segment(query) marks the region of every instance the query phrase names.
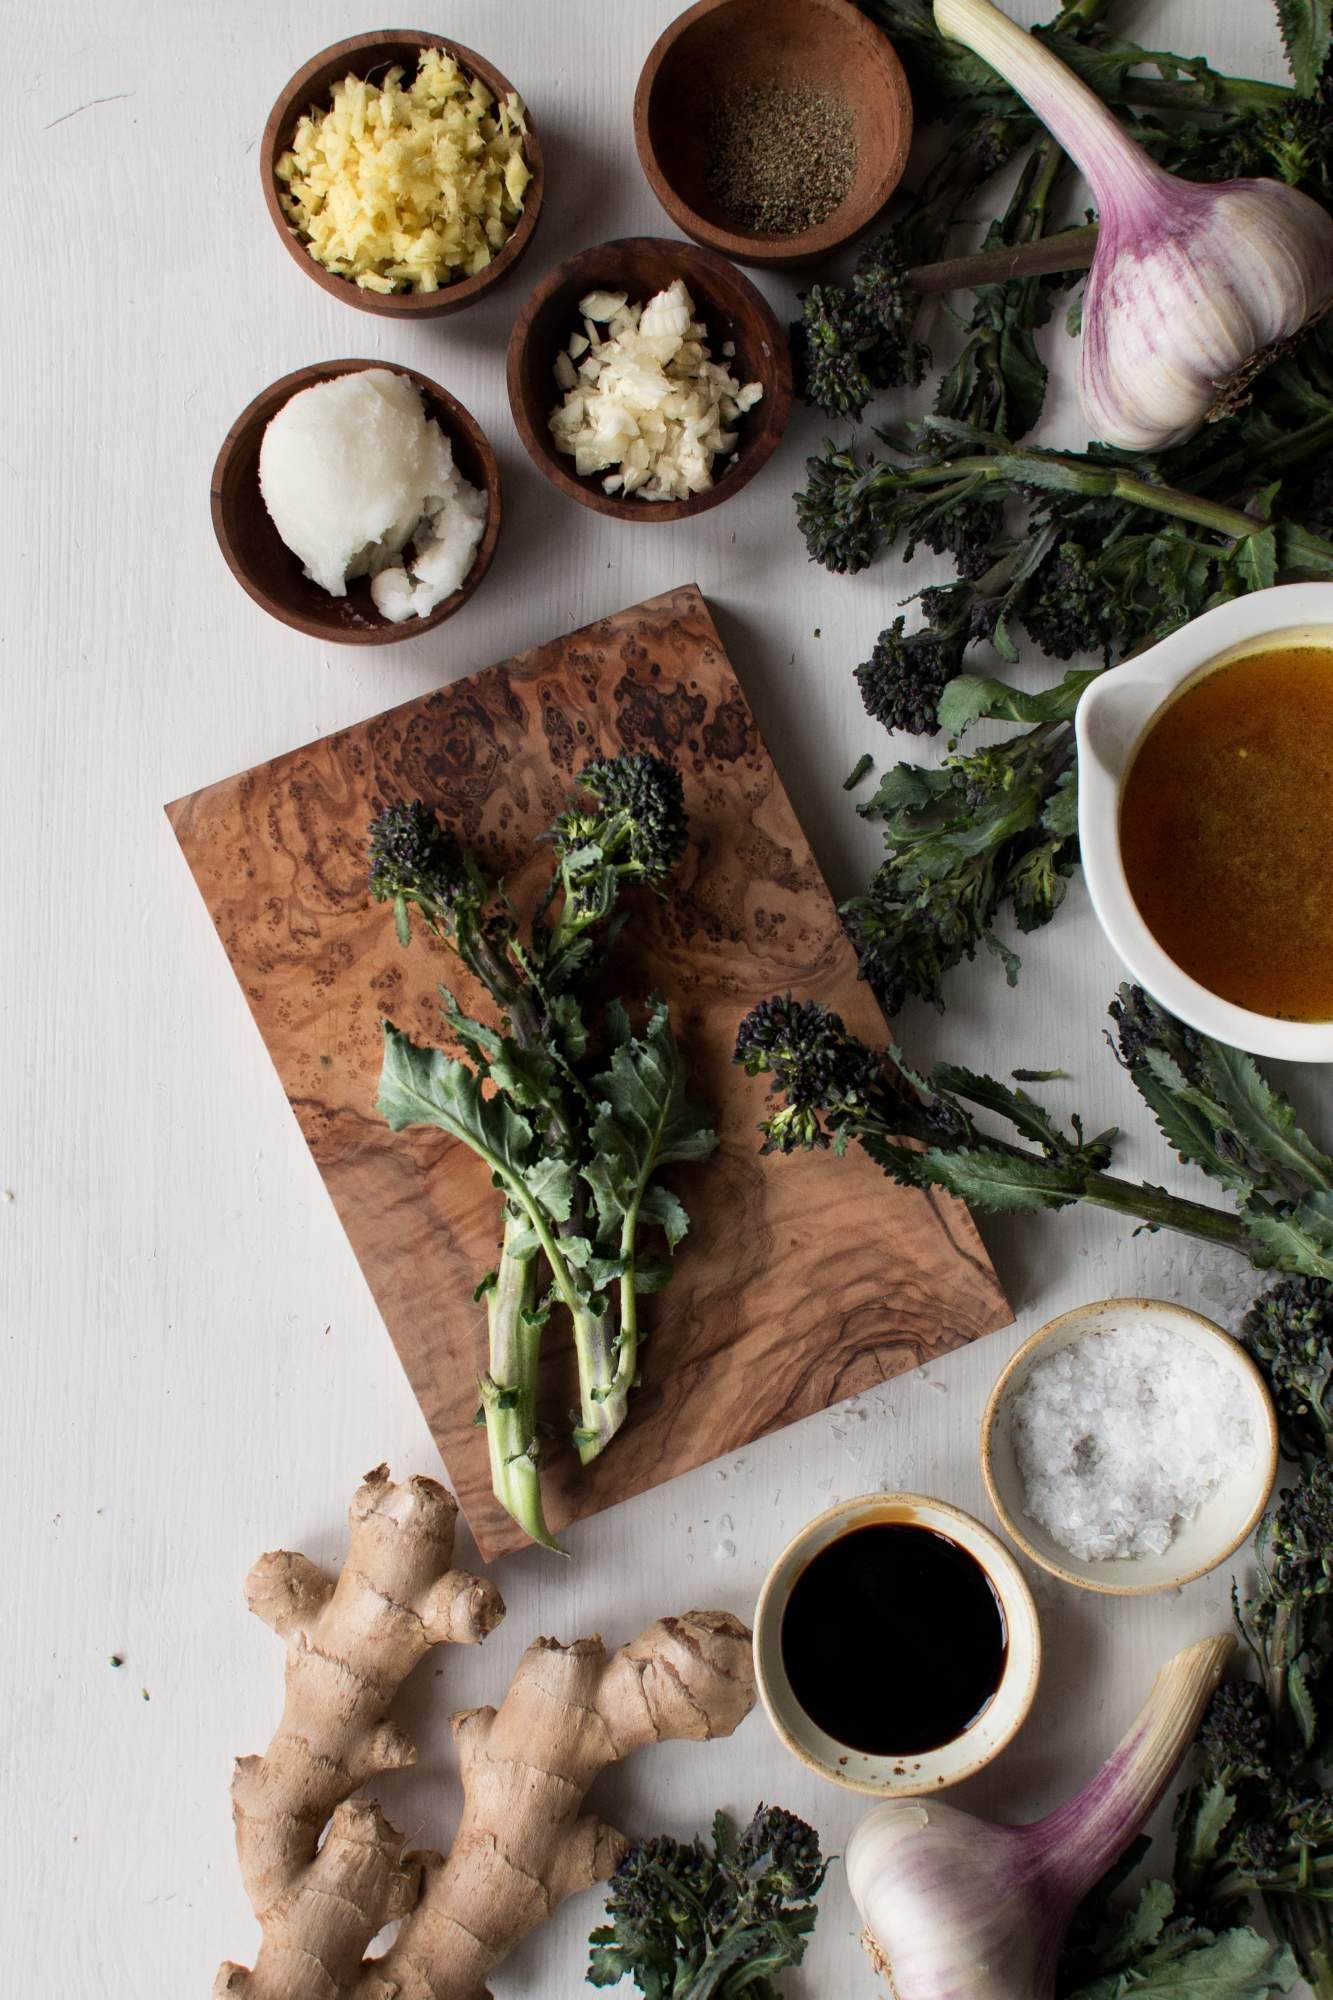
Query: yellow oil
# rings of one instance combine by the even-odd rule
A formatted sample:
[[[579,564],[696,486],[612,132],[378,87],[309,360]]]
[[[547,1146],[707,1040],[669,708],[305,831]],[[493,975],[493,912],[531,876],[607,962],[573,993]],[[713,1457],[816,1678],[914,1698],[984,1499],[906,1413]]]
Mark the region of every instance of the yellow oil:
[[[1150,727],[1135,756],[1121,795],[1120,840],[1129,888],[1147,925],[1172,961],[1210,991],[1255,1013],[1296,1021],[1333,1020],[1333,646],[1280,644],[1217,667],[1186,686]]]

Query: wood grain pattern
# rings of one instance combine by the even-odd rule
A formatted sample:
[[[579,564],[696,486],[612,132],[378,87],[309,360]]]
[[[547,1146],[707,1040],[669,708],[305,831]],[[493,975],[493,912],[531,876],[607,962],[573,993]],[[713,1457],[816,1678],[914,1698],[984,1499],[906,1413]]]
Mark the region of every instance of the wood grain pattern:
[[[365,886],[364,830],[371,810],[397,796],[423,795],[455,822],[524,904],[545,874],[526,858],[589,754],[625,745],[671,756],[684,775],[692,838],[677,895],[646,901],[633,927],[634,956],[611,975],[669,999],[700,1091],[719,1107],[720,1150],[682,1184],[694,1221],[670,1287],[654,1302],[640,1388],[625,1432],[586,1473],[562,1442],[550,1454],[548,1516],[556,1526],[634,1494],[1007,1322],[1008,1308],[964,1209],[891,1186],[860,1156],[831,1170],[827,1157],[763,1158],[755,1140],[762,1091],[729,1061],[737,1022],[758,997],[789,985],[834,1004],[864,1033],[882,1031],[830,900],[697,588],[659,598],[177,802],[168,813],[432,1430],[482,1551],[490,1558],[524,1539],[491,1496],[484,1437],[472,1422],[485,1347],[484,1315],[471,1290],[494,1259],[498,1210],[486,1172],[466,1149],[427,1129],[393,1136],[374,1111],[382,1015],[424,1040],[441,1039],[435,991],[448,957],[427,939],[404,951]],[[550,1335],[544,1391],[554,1421],[576,1401],[571,1351]],[[486,1005],[450,967],[448,975],[468,1009]]]

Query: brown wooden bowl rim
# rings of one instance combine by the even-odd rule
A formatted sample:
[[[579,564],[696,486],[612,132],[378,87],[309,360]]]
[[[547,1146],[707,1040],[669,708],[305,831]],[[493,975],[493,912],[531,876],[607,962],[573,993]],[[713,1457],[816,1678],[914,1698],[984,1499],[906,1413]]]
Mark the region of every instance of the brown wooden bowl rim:
[[[349,73],[358,74],[356,58],[372,49],[398,49],[405,62],[425,48],[438,48],[453,57],[465,72],[480,79],[498,100],[510,93],[522,96],[502,73],[475,51],[444,36],[414,29],[388,29],[335,42],[302,65],[279,94],[266,122],[260,146],[260,170],[266,206],[284,244],[301,268],[333,297],[378,316],[422,319],[445,316],[468,306],[511,271],[524,254],[535,231],[544,198],[545,172],[541,145],[530,107],[523,97],[526,122],[524,150],[531,177],[525,193],[523,211],[501,250],[483,270],[440,287],[436,292],[380,294],[365,290],[346,277],[329,271],[311,257],[282,212],[274,169],[280,137],[321,94],[311,89],[314,78],[332,62],[349,62]]]
[[[849,0],[813,0],[811,11],[834,15],[867,50],[873,48],[891,73],[902,112],[897,148],[891,153],[871,193],[855,206],[851,219],[834,220],[839,211],[814,228],[788,236],[730,230],[703,217],[679,196],[663,169],[650,137],[649,103],[663,63],[682,35],[700,19],[737,4],[739,0],[698,0],[668,24],[650,51],[636,85],[633,113],[635,143],[642,170],[659,202],[671,217],[697,244],[758,267],[802,264],[832,253],[860,236],[878,216],[902,180],[914,131],[914,107],[903,64],[892,42]]]
[[[710,247],[663,237],[635,236],[611,239],[578,252],[551,268],[533,289],[516,320],[509,339],[506,358],[506,383],[513,421],[530,458],[558,489],[603,516],[634,523],[665,524],[700,515],[737,494],[765,465],[786,431],[794,394],[791,358],[787,339],[770,304],[745,273]],[[734,464],[713,486],[682,501],[656,502],[610,496],[567,469],[546,437],[534,431],[523,404],[522,385],[533,321],[542,304],[586,268],[589,281],[611,286],[619,281],[601,274],[607,260],[644,247],[671,257],[678,264],[697,261],[745,294],[767,334],[772,352],[771,381],[765,379],[759,426],[741,448],[750,455],[743,464]],[[688,268],[679,272],[689,281]]]
[[[349,357],[306,365],[270,383],[248,403],[229,428],[216,457],[210,483],[210,513],[217,542],[229,570],[254,602],[285,626],[329,643],[373,645],[401,642],[433,630],[455,614],[476,591],[490,567],[498,540],[502,516],[501,484],[497,457],[480,423],[459,399],[421,372],[398,362]],[[371,368],[386,368],[412,381],[431,405],[426,413],[442,423],[447,435],[464,434],[482,462],[487,504],[486,524],[470,569],[462,584],[424,617],[395,622],[374,613],[379,622],[362,629],[349,629],[293,611],[252,574],[235,551],[223,514],[221,485],[233,457],[261,421],[265,425],[290,397],[304,388]],[[265,505],[256,480],[255,505]]]

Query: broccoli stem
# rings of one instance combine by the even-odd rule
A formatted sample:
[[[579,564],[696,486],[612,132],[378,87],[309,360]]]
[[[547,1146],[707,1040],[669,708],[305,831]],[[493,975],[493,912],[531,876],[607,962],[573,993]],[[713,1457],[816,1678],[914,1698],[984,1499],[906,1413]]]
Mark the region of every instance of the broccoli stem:
[[[1003,283],[1012,279],[1086,269],[1091,264],[1098,236],[1098,225],[1088,224],[1063,230],[1046,237],[915,266],[906,271],[906,283],[917,292],[928,295]]]
[[[1163,1227],[1178,1230],[1251,1258],[1256,1246],[1238,1217],[1204,1203],[1168,1194],[1165,1190],[1099,1173],[1091,1176],[1081,1197],[1093,1205],[1134,1217],[1153,1228]]]
[[[581,1336],[577,1325],[574,1334],[579,1359],[581,1399],[580,1426],[574,1437],[582,1464],[587,1464],[601,1452],[626,1419],[629,1396],[637,1375],[638,1326],[634,1263],[641,1190],[624,1217],[619,1248],[625,1268],[619,1283],[619,1323],[614,1329],[610,1313],[589,1321]]]
[[[623,1346],[623,1328],[618,1332],[614,1313],[608,1309],[599,1314],[584,1310],[574,1315],[574,1335],[580,1386],[580,1418],[572,1436],[582,1464],[587,1465],[602,1452],[625,1420],[629,1390],[633,1377],[621,1379],[617,1360]]]
[[[538,1467],[536,1406],[541,1328],[531,1317],[535,1296],[536,1259],[513,1257],[510,1247],[523,1222],[507,1208],[499,1268],[488,1298],[489,1368],[478,1387],[486,1426],[493,1491],[504,1507],[533,1540],[558,1553],[566,1553],[555,1540],[545,1520]]]

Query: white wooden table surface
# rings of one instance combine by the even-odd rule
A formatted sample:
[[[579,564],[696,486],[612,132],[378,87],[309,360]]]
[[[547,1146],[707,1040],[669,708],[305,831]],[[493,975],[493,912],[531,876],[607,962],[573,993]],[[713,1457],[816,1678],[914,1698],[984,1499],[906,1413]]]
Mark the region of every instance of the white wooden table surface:
[[[638,172],[629,123],[634,77],[673,0],[459,0],[422,18],[491,56],[531,100],[548,150],[548,204],[527,264],[493,299],[455,319],[411,329],[351,311],[303,279],[276,240],[259,195],[256,143],[276,89],[308,54],[377,20],[346,0],[313,8],[246,0],[203,11],[159,0],[8,1],[4,138],[5,405],[0,447],[3,977],[0,981],[0,1475],[4,1480],[0,1876],[12,1885],[14,1978],[44,2000],[174,2000],[207,1993],[221,1957],[249,1958],[256,1935],[233,1865],[227,1785],[232,1754],[262,1748],[278,1710],[281,1650],[241,1605],[241,1579],[258,1551],[284,1545],[336,1562],[347,1500],[368,1465],[440,1472],[430,1439],[160,809],[165,800],[685,579],[701,583],[835,892],[859,885],[877,849],[840,787],[858,753],[887,743],[862,715],[851,672],[908,586],[895,565],[841,580],[807,565],[788,499],[821,423],[800,417],[774,464],[726,510],[655,531],[604,521],[552,494],[518,447],[503,392],[503,342],[528,286],[576,247],[635,230],[671,233]],[[1234,1259],[1075,1214],[985,1230],[1018,1316],[1011,1330],[582,1526],[567,1567],[534,1552],[498,1566],[509,1618],[485,1648],[426,1665],[404,1704],[422,1754],[416,1772],[382,1787],[394,1818],[423,1842],[447,1845],[458,1801],[445,1715],[496,1695],[531,1636],[600,1630],[617,1643],[663,1611],[716,1603],[748,1616],[766,1564],[801,1522],[839,1497],[883,1486],[920,1487],[986,1514],[977,1463],[977,1424],[989,1384],[1020,1338],[1049,1315],[1100,1295],[1146,1291],[1233,1318],[1254,1287]],[[263,384],[305,362],[348,354],[412,363],[447,383],[482,420],[502,460],[507,518],[492,576],[463,614],[436,634],[386,650],[326,649],[267,620],[225,572],[208,523],[208,471],[229,421]],[[1136,1709],[1161,1658],[1229,1617],[1224,1572],[1176,1596],[1103,1603],[1035,1576],[1049,1657],[1038,1710],[1016,1746],[961,1797],[998,1815],[1030,1816],[1079,1783]],[[1125,1166],[1185,1186],[1100,1039],[1117,968],[1077,886],[1055,927],[1030,941],[1016,994],[990,959],[954,977],[945,1019],[914,1009],[900,1026],[915,1054],[1069,1069],[1068,1102],[1126,1127]],[[743,1815],[762,1797],[809,1816],[837,1851],[863,1808],[792,1763],[758,1714],[732,1742],[647,1752],[604,1783],[602,1808],[632,1832],[692,1833],[720,1803]],[[1269,9],[1164,0],[1129,12],[1151,40],[1265,76],[1283,73]],[[497,1995],[574,2000],[599,1899],[587,1896],[521,1949],[496,1980]],[[850,1903],[836,1869],[796,1996],[870,1995]],[[1052,399],[1050,437],[1082,442],[1068,391]],[[1067,384],[1071,349],[1058,325],[1047,342]],[[1306,1110],[1322,1112],[1312,1075],[1289,1079]],[[784,316],[794,287],[761,280]]]

